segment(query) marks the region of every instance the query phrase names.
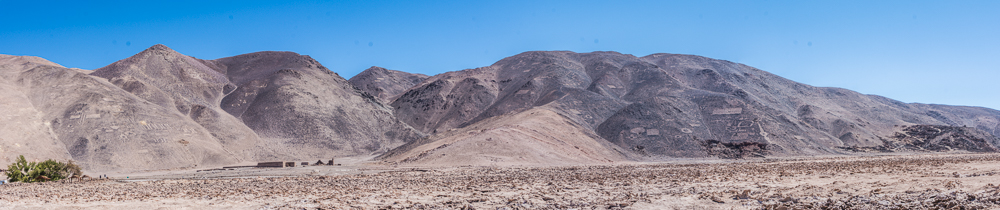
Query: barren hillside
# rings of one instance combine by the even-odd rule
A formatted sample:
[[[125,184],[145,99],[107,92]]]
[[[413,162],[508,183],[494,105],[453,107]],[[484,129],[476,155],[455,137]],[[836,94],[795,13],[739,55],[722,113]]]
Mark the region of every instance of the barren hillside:
[[[344,79],[309,57],[291,52],[259,52],[218,59],[211,62],[217,65],[236,86],[232,94],[227,95],[221,102],[224,110],[240,119],[247,126],[263,138],[264,145],[280,154],[292,157],[314,159],[324,157],[352,155],[364,155],[383,152],[422,137],[424,135],[396,119],[390,109],[355,88]]]
[[[9,111],[2,114],[6,122],[0,129],[0,163],[5,165],[18,155],[24,155],[33,160],[53,159],[78,161],[88,172],[160,170],[229,165],[255,161],[328,159],[334,157],[379,153],[424,136],[393,117],[391,110],[352,86],[345,80],[308,57],[288,52],[261,52],[213,60],[202,60],[181,54],[163,45],[156,45],[135,55],[94,71],[65,68],[40,58],[19,56],[0,56],[0,91],[1,107]]]
[[[408,89],[418,84],[429,77],[428,75],[410,73],[394,70],[389,70],[381,67],[373,66],[349,79],[348,82],[353,85],[379,99],[381,103],[388,104]]]
[[[50,158],[76,160],[88,171],[168,170],[274,160],[312,160],[347,156],[382,155],[380,159],[392,164],[445,165],[567,165],[678,158],[740,158],[836,154],[847,155],[893,152],[996,152],[1000,143],[1000,111],[985,108],[906,103],[838,88],[815,87],[799,83],[741,64],[691,55],[657,54],[641,57],[611,52],[576,53],[567,51],[527,52],[500,60],[491,66],[439,74],[431,77],[373,67],[348,81],[307,56],[289,52],[259,52],[212,60],[203,60],[187,56],[159,44],[135,55],[93,71],[66,68],[37,57],[0,55],[0,108],[6,111],[0,114],[6,122],[0,128],[0,165],[22,154],[33,160]]]
[[[24,155],[29,160],[47,159],[51,158],[58,159],[70,159],[70,155],[66,148],[50,128],[51,122],[46,119],[42,107],[34,107],[29,94],[19,81],[21,73],[26,70],[41,66],[63,67],[42,58],[27,56],[20,56],[0,55],[0,111],[0,117],[3,121],[0,131],[0,164],[7,165],[20,155]],[[25,154],[17,151],[32,151]]]
[[[463,128],[442,133],[391,150],[383,161],[394,164],[441,166],[472,165],[507,166],[542,166],[565,165],[602,164],[626,161],[629,159],[626,151],[603,140],[595,133],[578,125],[553,111],[541,108],[494,117]]]
[[[438,133],[469,126],[490,118],[540,108],[552,110],[565,116],[582,128],[594,131],[604,140],[650,158],[701,157],[742,158],[746,157],[843,154],[862,152],[934,151],[966,150],[971,151],[996,151],[1000,111],[982,108],[904,103],[879,96],[861,94],[847,89],[815,87],[795,82],[746,65],[692,55],[658,54],[640,57],[612,52],[577,53],[562,51],[527,52],[503,59],[490,66],[434,75],[402,94],[391,103],[400,119],[427,133]],[[971,131],[964,142],[988,142],[984,144],[970,143],[965,146],[947,145],[931,139],[921,139],[936,144],[933,150],[910,141],[894,141],[896,133],[905,133],[902,126],[930,125],[954,128],[970,127],[984,132]]]

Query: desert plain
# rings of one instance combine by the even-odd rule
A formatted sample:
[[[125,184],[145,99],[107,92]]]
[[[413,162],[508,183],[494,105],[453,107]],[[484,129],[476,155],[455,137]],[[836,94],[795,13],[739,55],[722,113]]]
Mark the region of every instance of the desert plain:
[[[110,174],[108,179],[67,180],[43,183],[17,183],[0,185],[0,209],[633,209],[1000,209],[1000,154],[941,153],[879,156],[839,156],[792,158],[766,158],[739,160],[683,159],[660,162],[634,162],[600,165],[554,166],[476,166],[440,167],[398,166],[360,158],[343,160],[340,166],[310,166],[287,168],[237,168],[230,170],[211,170],[169,171],[128,174]]]

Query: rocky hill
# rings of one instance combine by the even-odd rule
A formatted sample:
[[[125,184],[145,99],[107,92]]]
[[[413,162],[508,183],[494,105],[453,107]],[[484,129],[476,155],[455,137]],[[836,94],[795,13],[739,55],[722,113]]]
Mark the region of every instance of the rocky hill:
[[[35,159],[71,159],[80,163],[86,171],[133,171],[229,165],[242,162],[278,160],[317,160],[341,156],[364,155],[383,152],[424,135],[395,119],[389,109],[356,89],[345,80],[308,57],[288,52],[263,52],[213,60],[202,60],[181,54],[163,45],[156,45],[131,57],[93,71],[64,68],[39,58],[10,56],[0,57],[0,65],[3,108],[17,111],[6,113],[8,121],[1,129],[0,150],[4,151],[1,164],[6,164],[20,153]]]
[[[374,66],[358,74],[349,79],[348,82],[363,91],[370,94],[381,101],[381,103],[388,104],[401,94],[410,88],[418,84],[429,77],[428,75],[410,73],[394,70],[390,70],[380,67]]]
[[[50,94],[54,95],[59,93],[47,93],[41,96],[30,95],[34,92],[45,92],[51,89],[53,85],[50,80],[58,80],[58,78],[42,78],[47,81],[38,81],[38,85],[31,85],[29,81],[25,81],[22,76],[23,72],[29,69],[39,68],[46,69],[66,69],[61,66],[41,58],[28,56],[20,56],[0,55],[0,111],[0,117],[3,121],[0,127],[0,163],[6,164],[14,161],[20,155],[24,155],[28,160],[49,159],[67,159],[72,158],[63,142],[58,139],[50,126],[52,122],[45,114],[46,106],[35,106],[31,98],[44,98],[41,100],[50,100]],[[32,86],[39,86],[40,91],[32,91]],[[74,75],[72,71],[59,72],[68,75]]]
[[[893,136],[903,131],[900,126],[929,125],[973,128],[983,132],[973,132],[987,141],[994,139],[979,134],[998,136],[1000,111],[984,108],[904,103],[879,96],[862,94],[841,88],[815,87],[795,82],[746,65],[692,55],[658,54],[640,57],[612,52],[577,53],[562,51],[527,52],[503,59],[490,66],[440,74],[430,77],[401,95],[391,103],[399,119],[426,133],[440,133],[469,126],[494,117],[541,108],[555,111],[583,128],[597,133],[605,141],[652,159],[680,157],[707,157],[740,158],[744,157],[836,154],[850,154],[872,148],[894,144]],[[950,150],[993,151],[998,145],[994,141],[988,144],[967,144],[963,147],[946,147]],[[897,146],[884,151],[901,151],[927,147]],[[457,134],[431,136],[442,140]]]
[[[780,156],[881,153],[886,152],[997,152],[1000,141],[1000,112],[988,108],[906,103],[838,88],[815,87],[798,83],[743,64],[691,55],[657,54],[641,57],[611,52],[574,53],[565,51],[527,52],[500,60],[489,66],[428,76],[372,67],[348,81],[307,56],[289,52],[259,52],[207,61],[187,56],[158,44],[135,55],[93,71],[66,68],[37,57],[0,55],[0,115],[5,122],[0,128],[0,164],[7,164],[20,154],[32,159],[74,159],[90,172],[162,170],[229,165],[254,161],[326,159],[339,156],[382,155],[377,159],[393,164],[436,165],[569,165],[680,158],[746,158]]]
[[[264,145],[279,154],[287,154],[293,157],[304,155],[311,157],[355,155],[364,155],[383,152],[425,136],[394,117],[390,108],[383,105],[375,99],[354,87],[341,77],[309,57],[290,52],[258,52],[214,60],[210,63],[217,65],[238,88],[221,100],[222,108],[228,113],[241,119],[243,123],[263,138]]]

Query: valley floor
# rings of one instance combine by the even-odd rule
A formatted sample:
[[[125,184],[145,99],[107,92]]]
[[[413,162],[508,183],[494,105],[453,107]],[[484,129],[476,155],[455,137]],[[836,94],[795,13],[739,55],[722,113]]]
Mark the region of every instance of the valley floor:
[[[0,209],[206,209],[382,209],[395,208],[420,209],[591,209],[866,209],[1000,209],[1000,154],[939,154],[871,157],[837,157],[790,159],[763,159],[709,163],[642,163],[596,166],[552,167],[484,167],[406,168],[365,164],[338,166],[318,166],[278,169],[242,169],[219,171],[149,174],[136,177],[68,182],[0,185]]]

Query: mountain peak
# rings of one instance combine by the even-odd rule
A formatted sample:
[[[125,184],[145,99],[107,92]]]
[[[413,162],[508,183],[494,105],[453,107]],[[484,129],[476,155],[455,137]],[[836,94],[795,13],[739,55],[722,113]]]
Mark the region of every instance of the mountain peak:
[[[156,44],[152,46],[148,49],[163,50],[171,50],[170,48],[162,44]]]
[[[191,57],[182,54],[162,44],[156,44],[128,58],[121,60],[104,67],[94,70],[95,76],[109,78],[121,74],[126,71],[135,71],[144,72],[143,75],[160,75],[173,69],[186,68],[198,69],[202,72],[215,76],[215,73],[211,73],[211,68]],[[151,73],[151,71],[163,71],[160,73]],[[142,67],[133,67],[130,65],[139,65]]]
[[[374,71],[386,71],[388,70],[382,67],[376,66],[371,66],[370,68],[366,69],[367,72],[369,70]]]
[[[225,75],[214,69],[201,60],[182,54],[162,44],[156,44],[137,54],[93,71],[91,75],[108,79],[113,82],[115,78],[130,80],[135,79],[146,82],[163,90],[171,90],[183,83],[201,87],[206,85],[220,88],[224,85],[230,83]],[[188,90],[176,89],[183,92]],[[150,98],[146,100],[157,101]],[[164,98],[164,103],[169,102]]]
[[[389,70],[385,68],[377,66],[371,66],[370,68],[366,69],[357,75],[366,75],[381,76],[391,74],[391,70]]]
[[[409,88],[415,86],[430,77],[422,74],[403,72],[404,71],[391,70],[376,66],[372,66],[349,79],[348,82],[365,92],[379,99],[384,104],[390,104],[394,98],[403,93]]]
[[[175,53],[179,53],[172,49],[162,44],[157,44],[148,48],[141,53],[148,52],[158,52]]]

